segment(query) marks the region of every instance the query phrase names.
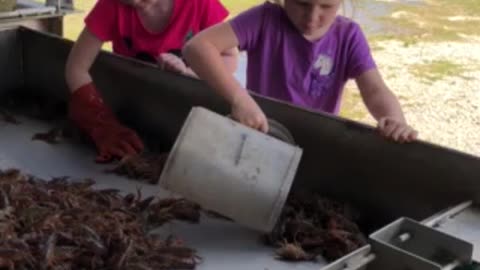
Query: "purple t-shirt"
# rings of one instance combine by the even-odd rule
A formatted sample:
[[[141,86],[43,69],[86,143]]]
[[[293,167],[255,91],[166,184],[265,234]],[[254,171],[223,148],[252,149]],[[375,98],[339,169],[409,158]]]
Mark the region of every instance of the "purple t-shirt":
[[[305,39],[289,20],[282,7],[267,2],[242,13],[231,21],[231,25],[239,41],[239,49],[248,51],[247,78],[247,89],[262,95],[289,102],[300,106],[335,114],[339,111],[340,100],[344,86],[348,79],[357,77],[367,70],[377,67],[371,55],[368,43],[359,25],[348,18],[338,16],[326,34],[319,41],[311,42]]]

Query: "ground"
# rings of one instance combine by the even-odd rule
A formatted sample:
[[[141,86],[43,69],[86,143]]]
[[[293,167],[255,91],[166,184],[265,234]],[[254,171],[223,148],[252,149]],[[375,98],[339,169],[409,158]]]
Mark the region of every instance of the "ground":
[[[419,132],[421,139],[475,155],[480,157],[480,29],[477,25],[480,21],[480,7],[477,0],[428,0],[424,5],[396,5],[393,11],[380,19],[389,29],[388,34],[379,34],[368,36],[377,63],[387,83],[399,99],[408,120]],[[343,116],[371,124],[375,123],[363,105],[359,93],[354,84],[350,83],[347,87],[346,95],[342,109]]]

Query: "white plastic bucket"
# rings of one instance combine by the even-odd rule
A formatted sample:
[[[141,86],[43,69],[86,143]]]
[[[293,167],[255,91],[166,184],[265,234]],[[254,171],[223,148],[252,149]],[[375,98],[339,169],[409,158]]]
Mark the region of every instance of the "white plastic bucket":
[[[280,214],[288,195],[303,151],[299,147],[282,141],[268,135],[247,127],[235,121],[200,107],[194,107],[187,118],[171,151],[160,178],[159,183],[165,188],[177,193],[207,209],[215,211],[234,220],[241,225],[265,232],[271,232]]]

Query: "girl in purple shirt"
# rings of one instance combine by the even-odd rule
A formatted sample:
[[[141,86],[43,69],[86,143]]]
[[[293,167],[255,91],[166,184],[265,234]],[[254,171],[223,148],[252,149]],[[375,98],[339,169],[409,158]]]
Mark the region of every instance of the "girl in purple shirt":
[[[378,128],[381,134],[396,141],[402,142],[415,140],[417,132],[407,124],[398,101],[386,85],[377,69],[366,39],[359,25],[346,17],[336,15],[343,0],[285,0],[283,1],[267,2],[244,12],[232,20],[206,30],[195,36],[184,48],[184,56],[194,71],[231,104],[232,116],[241,123],[264,132],[268,131],[268,123],[265,115],[253,99],[235,78],[222,67],[221,53],[234,47],[248,52],[247,88],[253,92],[314,110],[337,114],[344,86],[348,79],[355,79],[367,108],[378,122]]]

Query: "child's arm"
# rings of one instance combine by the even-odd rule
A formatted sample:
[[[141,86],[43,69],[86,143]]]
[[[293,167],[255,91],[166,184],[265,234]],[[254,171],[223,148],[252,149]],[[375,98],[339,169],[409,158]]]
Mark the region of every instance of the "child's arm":
[[[405,119],[399,103],[394,95],[387,86],[376,68],[370,70],[365,72],[356,79],[357,86],[360,90],[361,95],[367,107],[372,115],[379,121],[382,117],[390,117],[404,123]]]
[[[101,49],[103,42],[87,30],[85,27],[78,39],[75,43],[68,57],[65,72],[65,76],[67,84],[72,92],[84,85],[92,81],[89,70]]]
[[[227,70],[228,71],[233,74],[237,70],[238,62],[238,49],[236,48],[231,48],[222,52],[221,56],[222,54],[223,61]]]
[[[229,72],[233,74],[236,71],[238,62],[238,49],[234,48],[232,48],[222,52],[221,56],[222,56],[225,67]],[[191,77],[198,78],[198,76],[191,68],[187,68],[185,74],[186,75]]]
[[[378,122],[378,127],[381,133],[385,136],[401,142],[408,141],[413,141],[417,136],[417,132],[407,124],[399,102],[395,96],[385,83],[378,70],[375,68],[365,72],[356,78],[356,82],[362,97],[368,109]]]
[[[68,115],[71,120],[84,132],[93,140],[96,145],[98,153],[96,160],[99,162],[108,162],[115,158],[121,158],[127,155],[131,155],[136,154],[142,151],[144,147],[142,141],[134,131],[122,125],[117,119],[115,115],[104,102],[99,92],[96,88],[89,73],[89,70],[98,54],[101,49],[103,42],[85,28],[73,47],[67,61],[65,75],[66,80],[71,92]]]
[[[253,99],[249,94],[234,77],[232,73],[225,68],[225,64],[222,58],[222,53],[232,48],[236,48],[239,43],[237,38],[230,24],[228,22],[219,24],[205,30],[193,37],[186,45],[183,50],[183,55],[195,73],[209,84],[216,92],[227,100],[231,104],[232,110],[232,116],[241,123],[264,132],[268,132],[268,123],[265,115]]]

